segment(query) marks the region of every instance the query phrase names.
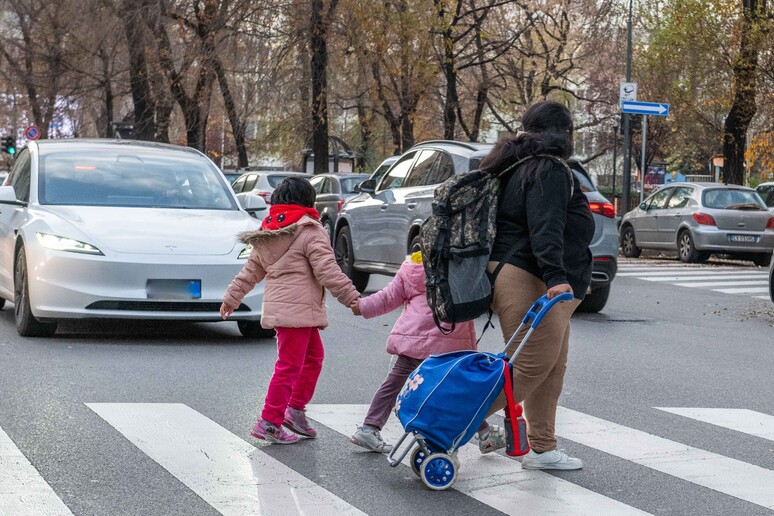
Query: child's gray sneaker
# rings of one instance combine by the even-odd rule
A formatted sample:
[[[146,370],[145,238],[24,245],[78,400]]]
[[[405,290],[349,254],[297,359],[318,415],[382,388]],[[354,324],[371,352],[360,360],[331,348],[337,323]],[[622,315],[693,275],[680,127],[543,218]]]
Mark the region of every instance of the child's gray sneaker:
[[[378,429],[361,425],[350,439],[352,443],[365,448],[371,451],[379,453],[388,453],[392,450],[393,446],[385,442],[382,438]]]
[[[474,436],[474,439],[478,441],[479,449],[482,454],[487,454],[506,447],[505,429],[497,425],[491,425],[481,433]]]

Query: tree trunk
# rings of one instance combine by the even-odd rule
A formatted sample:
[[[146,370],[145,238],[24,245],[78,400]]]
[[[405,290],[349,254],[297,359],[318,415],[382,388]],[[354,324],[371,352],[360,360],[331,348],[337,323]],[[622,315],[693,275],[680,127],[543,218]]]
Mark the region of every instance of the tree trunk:
[[[148,70],[145,53],[144,30],[140,19],[143,11],[143,6],[137,6],[133,0],[124,0],[122,5],[123,9],[124,27],[127,39],[129,62],[130,85],[134,108],[134,131],[136,139],[152,141],[155,136],[154,109],[148,77]]]
[[[757,110],[756,100],[757,88],[757,71],[759,52],[764,32],[762,25],[764,18],[762,11],[765,7],[765,0],[743,0],[743,20],[739,54],[733,65],[734,79],[734,100],[724,125],[723,148],[724,158],[723,177],[724,183],[743,185],[745,180],[745,155],[747,130]]]
[[[228,117],[232,130],[238,155],[238,168],[244,168],[248,166],[248,159],[245,138],[245,124],[238,116],[235,103],[229,86],[224,68],[218,56],[213,53],[212,58],[212,62],[223,98]]]
[[[312,144],[312,151],[314,155],[314,174],[328,173],[329,169],[328,160],[328,137],[327,96],[327,47],[325,22],[323,14],[323,0],[312,0],[312,6],[310,30],[310,45],[312,53],[311,62],[311,72],[312,90],[311,109],[313,121]]]
[[[368,113],[365,105],[362,96],[358,98],[357,107],[358,122],[360,130],[360,142],[358,150],[360,157],[356,166],[360,169],[364,169],[367,163],[367,159],[371,152],[373,136],[371,128],[371,117]]]

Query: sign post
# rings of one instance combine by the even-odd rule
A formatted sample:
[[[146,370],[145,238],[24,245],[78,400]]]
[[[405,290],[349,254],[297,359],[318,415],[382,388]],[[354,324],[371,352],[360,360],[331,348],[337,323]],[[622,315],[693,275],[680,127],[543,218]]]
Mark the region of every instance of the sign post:
[[[630,101],[621,101],[622,113],[635,114],[643,115],[642,134],[642,145],[640,173],[641,177],[640,186],[640,204],[644,199],[644,189],[646,173],[646,154],[647,132],[647,115],[658,116],[668,116],[669,112],[669,103],[657,103]]]

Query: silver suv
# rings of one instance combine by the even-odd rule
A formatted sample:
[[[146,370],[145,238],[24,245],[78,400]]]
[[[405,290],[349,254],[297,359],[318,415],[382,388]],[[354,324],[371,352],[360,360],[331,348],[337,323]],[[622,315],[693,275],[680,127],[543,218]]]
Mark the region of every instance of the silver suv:
[[[360,194],[348,200],[341,209],[335,230],[335,246],[336,259],[344,273],[352,279],[358,290],[362,292],[367,286],[370,274],[392,275],[397,272],[409,251],[418,240],[420,227],[429,216],[435,188],[454,174],[462,173],[475,169],[492,148],[492,144],[468,143],[449,141],[429,141],[414,146],[401,156],[378,182],[373,179],[366,180],[358,186]]]

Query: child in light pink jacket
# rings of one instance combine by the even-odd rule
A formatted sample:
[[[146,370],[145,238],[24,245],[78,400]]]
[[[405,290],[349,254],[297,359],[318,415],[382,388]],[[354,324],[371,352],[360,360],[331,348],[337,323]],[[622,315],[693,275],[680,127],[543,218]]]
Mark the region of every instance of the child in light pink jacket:
[[[260,281],[265,281],[261,323],[264,328],[275,328],[277,335],[278,357],[266,396],[261,416],[250,433],[256,438],[279,444],[291,444],[298,441],[298,435],[314,439],[318,433],[308,423],[304,410],[314,393],[324,358],[323,346],[318,330],[328,326],[325,305],[325,288],[331,291],[339,302],[351,308],[360,296],[351,282],[337,265],[327,232],[319,222],[319,216],[314,208],[315,190],[306,179],[291,177],[285,179],[272,193],[270,213],[259,230],[240,235],[243,242],[253,245],[253,249],[246,264],[226,290],[220,312],[224,320],[240,305],[245,295]],[[287,433],[283,426],[295,432]]]
[[[388,453],[393,447],[382,439],[380,432],[387,420],[395,404],[397,396],[411,372],[419,366],[423,360],[431,355],[455,351],[476,349],[476,334],[473,321],[458,323],[455,330],[446,336],[435,325],[432,311],[426,299],[425,275],[420,252],[415,252],[403,264],[389,285],[377,293],[359,300],[353,308],[355,314],[370,318],[386,314],[402,306],[403,311],[394,326],[387,340],[387,352],[397,356],[397,360],[386,378],[374,396],[363,424],[350,439],[353,443],[375,452]],[[480,428],[480,434],[489,428],[486,423]]]

